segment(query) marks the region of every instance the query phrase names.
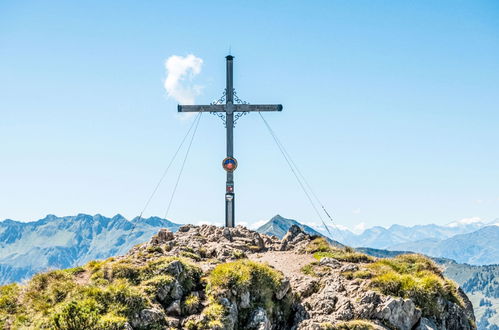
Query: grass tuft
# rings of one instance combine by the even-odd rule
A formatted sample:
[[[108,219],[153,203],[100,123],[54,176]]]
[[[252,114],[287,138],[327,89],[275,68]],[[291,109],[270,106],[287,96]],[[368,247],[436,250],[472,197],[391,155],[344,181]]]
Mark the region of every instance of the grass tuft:
[[[331,246],[324,237],[317,237],[307,244],[305,248],[305,252],[313,254],[314,258],[320,261],[322,258],[326,257],[333,258],[339,261],[357,263],[366,263],[373,262],[375,259],[372,257],[362,253],[357,252],[353,249],[349,247],[340,248]]]
[[[369,321],[365,320],[352,320],[350,321],[345,321],[334,324],[327,322],[328,323],[323,323],[320,325],[320,329],[329,330],[373,330],[377,329],[377,326],[373,323]]]
[[[418,254],[410,254],[408,255],[401,255],[391,259],[381,259],[365,267],[372,273],[371,286],[384,294],[412,299],[417,306],[422,309],[423,316],[433,316],[439,313],[438,297],[442,297],[463,307],[464,305],[458,293],[458,286],[453,282],[444,278],[439,267],[430,259]]]
[[[160,304],[156,297],[159,287],[171,284],[175,279],[187,291],[200,286],[201,269],[180,258],[164,257],[141,264],[135,264],[131,260],[124,258],[90,262],[82,267],[37,274],[23,286],[14,284],[0,287],[0,328],[15,329],[38,329],[42,328],[61,329],[121,329],[145,308],[151,308]],[[88,272],[91,276],[89,283],[81,283],[80,272]],[[161,327],[164,320],[160,320],[155,324],[151,324],[152,328]],[[192,298],[186,300],[194,304]]]

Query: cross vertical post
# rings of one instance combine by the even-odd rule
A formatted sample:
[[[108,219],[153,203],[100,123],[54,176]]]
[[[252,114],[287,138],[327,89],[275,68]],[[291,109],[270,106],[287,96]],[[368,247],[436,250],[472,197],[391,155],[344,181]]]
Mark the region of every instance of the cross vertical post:
[[[229,55],[226,58],[226,130],[227,134],[226,138],[227,148],[227,158],[233,158],[233,130],[234,124],[233,101],[233,56]],[[235,221],[235,208],[234,210],[235,205],[234,182],[233,171],[227,171],[225,203],[225,227],[234,227]]]
[[[214,114],[219,113],[225,113],[225,115],[219,114],[225,121],[226,133],[227,156],[222,163],[224,169],[227,173],[225,199],[225,227],[235,227],[235,205],[234,182],[234,171],[237,167],[237,161],[234,157],[233,146],[233,131],[236,120],[244,113],[255,112],[282,111],[282,105],[278,104],[250,104],[240,101],[234,92],[233,81],[233,56],[229,55],[226,58],[226,79],[225,104],[223,104],[223,99],[208,105],[178,105],[178,112],[209,112]],[[234,116],[235,111],[238,115]]]

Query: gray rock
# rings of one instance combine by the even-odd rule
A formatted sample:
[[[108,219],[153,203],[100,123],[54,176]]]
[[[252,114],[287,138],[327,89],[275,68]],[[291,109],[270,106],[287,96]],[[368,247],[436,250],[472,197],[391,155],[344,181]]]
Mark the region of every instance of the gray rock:
[[[174,300],[166,309],[166,313],[171,316],[173,315],[180,316],[181,314],[181,309],[180,300]]]
[[[266,311],[261,307],[259,307],[251,313],[248,324],[246,328],[246,329],[251,330],[270,330],[272,327]]]
[[[353,272],[358,270],[360,268],[357,265],[353,264],[346,264],[340,268],[340,272]]]
[[[165,242],[170,241],[174,239],[174,233],[169,230],[165,228],[164,228],[160,230],[157,235],[161,242]]]
[[[156,295],[158,300],[161,302],[165,303],[169,298],[169,294],[172,288],[173,284],[174,283],[169,283],[171,284],[162,285],[158,287]]]
[[[383,320],[387,321],[398,329],[403,330],[410,330],[419,320],[421,316],[421,311],[415,305],[413,301],[409,299],[397,298],[390,297],[383,305],[379,306],[379,312],[377,317]]]
[[[223,233],[223,235],[227,240],[232,241],[232,235],[229,229],[230,228],[225,227],[227,228],[224,228]]]
[[[337,311],[336,312],[336,318],[340,320],[352,320],[355,316],[353,304],[349,301],[351,300],[347,300],[340,306],[339,306]]]
[[[254,244],[260,248],[261,249],[265,249],[265,244],[260,234],[256,233],[253,236],[253,240]]]
[[[236,304],[231,302],[229,299],[225,298],[220,298],[219,301],[222,305],[226,308],[227,312],[224,318],[224,329],[234,329],[238,321],[238,309]]]
[[[415,330],[437,330],[439,329],[437,325],[431,320],[423,317],[424,318],[421,318],[419,323],[416,327]]]
[[[290,288],[290,284],[289,279],[285,278],[282,282],[280,286],[275,294],[277,299],[280,300],[284,298],[284,297],[288,292]]]
[[[182,226],[177,230],[180,232],[188,232],[191,228],[192,225],[187,224]]]
[[[179,277],[181,275],[184,270],[183,266],[181,262],[177,260],[175,260],[169,264],[165,270],[165,272],[175,277]]]
[[[169,327],[178,328],[180,325],[180,319],[173,317],[167,317],[165,318],[166,326]]]
[[[173,282],[173,283],[170,295],[172,299],[177,300],[181,299],[182,298],[184,294],[184,290],[183,288],[178,281]]]
[[[132,318],[131,325],[134,328],[148,328],[153,326],[159,322],[164,319],[165,315],[161,310],[154,308],[145,309],[141,310],[139,314]]]
[[[319,284],[317,280],[313,279],[304,279],[298,283],[294,290],[302,299],[308,297],[317,291]]]
[[[327,257],[325,257],[320,260],[320,265],[323,266],[327,266],[333,268],[337,268],[341,266],[341,263],[337,260],[333,258]]]
[[[249,291],[246,291],[240,295],[240,302],[239,306],[242,308],[246,308],[250,307],[250,295]]]

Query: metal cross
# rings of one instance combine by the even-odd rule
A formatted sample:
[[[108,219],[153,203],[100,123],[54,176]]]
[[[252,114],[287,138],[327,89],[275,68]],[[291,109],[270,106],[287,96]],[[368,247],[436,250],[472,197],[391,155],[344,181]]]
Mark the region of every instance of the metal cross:
[[[237,166],[237,162],[233,155],[233,141],[234,113],[238,113],[245,114],[249,112],[276,111],[282,111],[282,105],[268,105],[262,104],[258,105],[242,104],[234,104],[235,94],[233,86],[233,56],[229,55],[226,58],[226,77],[225,104],[216,103],[208,105],[178,105],[178,112],[198,112],[225,113],[225,118],[227,141],[227,158],[224,159],[223,166],[227,173],[225,200],[225,223],[226,227],[235,227],[235,212],[234,207],[235,203],[234,182],[233,172]],[[238,99],[236,94],[236,101]],[[236,119],[238,118],[236,114]]]

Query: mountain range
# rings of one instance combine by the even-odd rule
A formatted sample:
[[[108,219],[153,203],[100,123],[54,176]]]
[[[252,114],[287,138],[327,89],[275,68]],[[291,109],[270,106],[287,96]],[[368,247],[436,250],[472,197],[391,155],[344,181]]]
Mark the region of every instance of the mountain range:
[[[445,225],[430,224],[426,225],[404,226],[396,224],[386,228],[378,226],[367,229],[357,234],[347,229],[332,226],[328,227],[329,232],[322,226],[313,227],[326,237],[330,231],[334,239],[345,245],[356,247],[365,247],[397,251],[412,251],[435,257],[440,257],[452,259],[460,263],[465,263],[475,265],[499,264],[499,219],[488,223],[482,222],[477,219],[466,219]]]
[[[407,251],[418,252],[431,256],[445,268],[445,274],[460,284],[469,296],[474,305],[480,330],[499,330],[499,265],[479,266],[485,264],[499,264],[499,228],[497,221],[489,224],[476,221],[456,222],[445,226],[433,225],[419,225],[410,227],[395,225],[388,228],[374,227],[357,234],[345,229],[340,230],[331,226],[328,231],[324,228],[305,225],[297,221],[277,215],[256,231],[282,238],[292,225],[298,225],[304,232],[314,235],[334,236],[329,241],[334,244],[342,243],[359,248],[362,252],[378,257],[392,257]],[[54,215],[49,215],[40,220],[32,222],[23,222],[8,220],[0,221],[0,284],[24,280],[41,271],[51,269],[75,267],[94,259],[103,259],[112,256],[125,254],[132,246],[146,241],[162,227],[175,232],[181,225],[156,217],[128,220],[120,215],[109,218],[98,214],[92,215],[80,214],[76,216],[58,217]]]
[[[411,237],[419,243],[418,236],[411,233],[411,229],[423,236],[429,230],[435,229],[434,237],[438,235],[446,235],[450,232],[463,232],[472,231],[468,233],[456,235],[444,240],[433,239],[434,242],[444,242],[439,245],[443,250],[433,250],[434,254],[446,254],[455,255],[457,259],[468,258],[475,260],[497,260],[498,234],[498,225],[485,224],[476,222],[471,224],[466,222],[462,223],[457,222],[444,226],[431,225],[408,227],[396,225],[386,229],[381,227],[368,230],[365,236],[372,238],[372,242],[382,243],[383,237],[390,237],[392,231],[400,233],[405,233],[405,237]],[[477,320],[478,330],[499,330],[499,265],[476,265],[462,264],[450,259],[442,257],[436,257],[432,258],[444,269],[444,275],[458,283],[465,292],[472,302]],[[298,221],[277,216],[256,230],[260,232],[264,231],[268,234],[273,234],[279,237],[292,225]],[[368,247],[356,248],[361,252],[380,258],[392,258],[398,255],[421,250],[417,243],[409,246],[413,249],[390,250]],[[338,241],[347,236],[339,237],[340,233],[336,232]],[[317,232],[323,232],[326,230],[318,228]],[[481,246],[482,250],[475,248],[476,245]],[[447,244],[449,251],[443,249]],[[279,229],[272,232],[272,228]],[[398,239],[403,235],[397,235]]]
[[[95,259],[103,259],[110,256],[124,254],[133,246],[147,240],[161,228],[167,228],[175,232],[180,226],[167,220],[156,217],[128,220],[120,215],[109,218],[98,214],[93,216],[84,214],[74,216],[58,217],[54,215],[49,215],[42,219],[34,222],[23,222],[8,220],[0,222],[0,283],[5,283],[22,280],[31,277],[34,273],[48,269],[73,267]]]

